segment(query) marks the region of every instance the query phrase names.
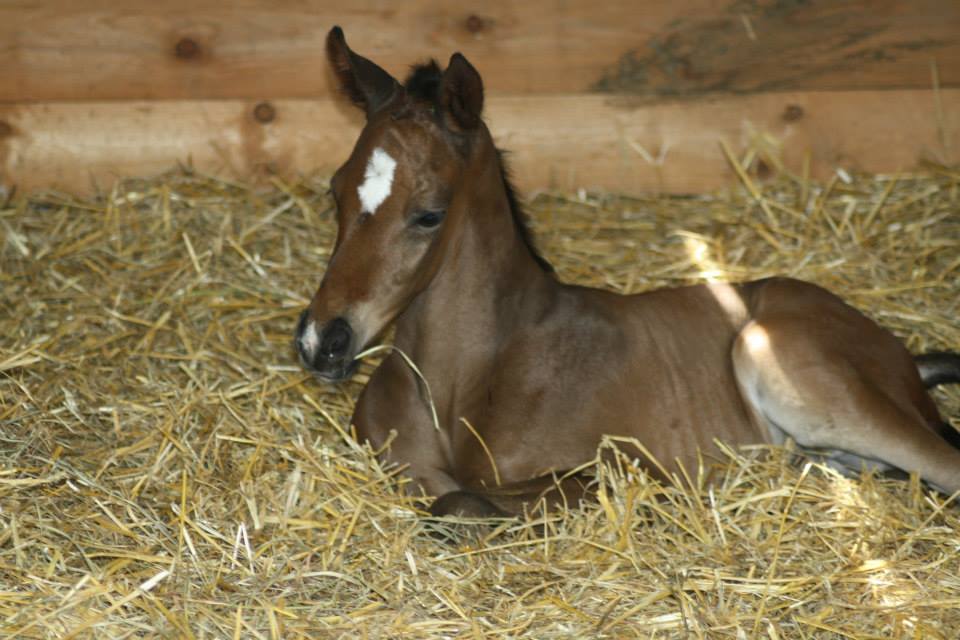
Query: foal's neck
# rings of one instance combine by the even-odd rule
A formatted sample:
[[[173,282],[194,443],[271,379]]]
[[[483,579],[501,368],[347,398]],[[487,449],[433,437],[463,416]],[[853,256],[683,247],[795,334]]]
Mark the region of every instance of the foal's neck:
[[[541,265],[522,233],[513,211],[499,154],[488,137],[482,147],[474,150],[456,199],[463,221],[434,280],[397,321],[396,344],[403,349],[409,348],[425,357],[443,352],[449,357],[462,358],[472,345],[485,341],[490,349],[517,326],[521,326],[550,303],[559,285],[553,275]]]

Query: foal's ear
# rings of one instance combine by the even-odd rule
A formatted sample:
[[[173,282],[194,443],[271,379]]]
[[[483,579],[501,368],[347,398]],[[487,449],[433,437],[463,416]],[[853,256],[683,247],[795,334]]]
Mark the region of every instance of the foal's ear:
[[[399,87],[399,83],[387,72],[371,61],[353,52],[347,44],[342,29],[335,25],[328,34],[326,42],[327,57],[342,89],[355,104],[365,109],[368,118],[393,98]]]
[[[455,53],[450,59],[448,66],[443,75],[441,93],[441,105],[459,127],[464,130],[472,130],[480,124],[483,104],[483,87],[480,75],[461,53]]]

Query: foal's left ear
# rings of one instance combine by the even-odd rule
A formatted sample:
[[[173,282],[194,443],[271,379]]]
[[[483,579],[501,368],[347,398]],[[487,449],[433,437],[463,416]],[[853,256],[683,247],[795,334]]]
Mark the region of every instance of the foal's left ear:
[[[365,109],[368,118],[393,99],[400,85],[389,73],[368,59],[353,52],[347,44],[342,29],[335,25],[328,34],[326,42],[327,57],[343,91],[348,95],[355,104]]]
[[[461,53],[455,53],[451,58],[447,68],[443,75],[441,93],[441,105],[452,118],[454,123],[464,130],[473,130],[480,124],[483,104],[483,87],[480,75]]]

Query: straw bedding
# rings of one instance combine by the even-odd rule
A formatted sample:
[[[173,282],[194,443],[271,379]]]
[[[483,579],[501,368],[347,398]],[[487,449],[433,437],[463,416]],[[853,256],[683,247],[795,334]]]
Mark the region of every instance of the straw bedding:
[[[704,487],[693,471],[676,486],[659,486],[628,462],[597,469],[599,502],[549,517],[456,530],[450,543],[426,532],[416,504],[397,491],[397,469],[385,469],[349,436],[351,405],[374,363],[365,363],[353,381],[336,387],[321,385],[299,370],[290,344],[294,321],[318,282],[336,230],[322,179],[255,189],[180,170],[156,180],[128,179],[94,200],[47,192],[0,206],[0,634],[18,638],[443,638],[955,638],[960,622],[960,511],[948,498],[925,490],[915,479],[845,478],[783,450],[732,451],[716,464],[716,482]],[[628,292],[719,278],[742,279],[785,273],[826,285],[902,336],[914,351],[960,346],[960,171],[932,166],[912,175],[852,177],[818,185],[786,176],[761,189],[743,172],[741,187],[719,196],[683,198],[541,193],[528,206],[542,249],[564,279]],[[958,425],[960,394],[955,388],[937,391],[938,403]]]

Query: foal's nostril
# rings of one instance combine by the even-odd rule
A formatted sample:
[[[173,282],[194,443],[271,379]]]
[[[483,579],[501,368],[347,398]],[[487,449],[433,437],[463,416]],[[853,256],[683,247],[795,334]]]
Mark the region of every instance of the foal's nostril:
[[[349,324],[341,318],[336,318],[329,323],[324,329],[320,345],[319,356],[328,360],[335,360],[343,357],[349,349],[352,336],[352,332]]]

